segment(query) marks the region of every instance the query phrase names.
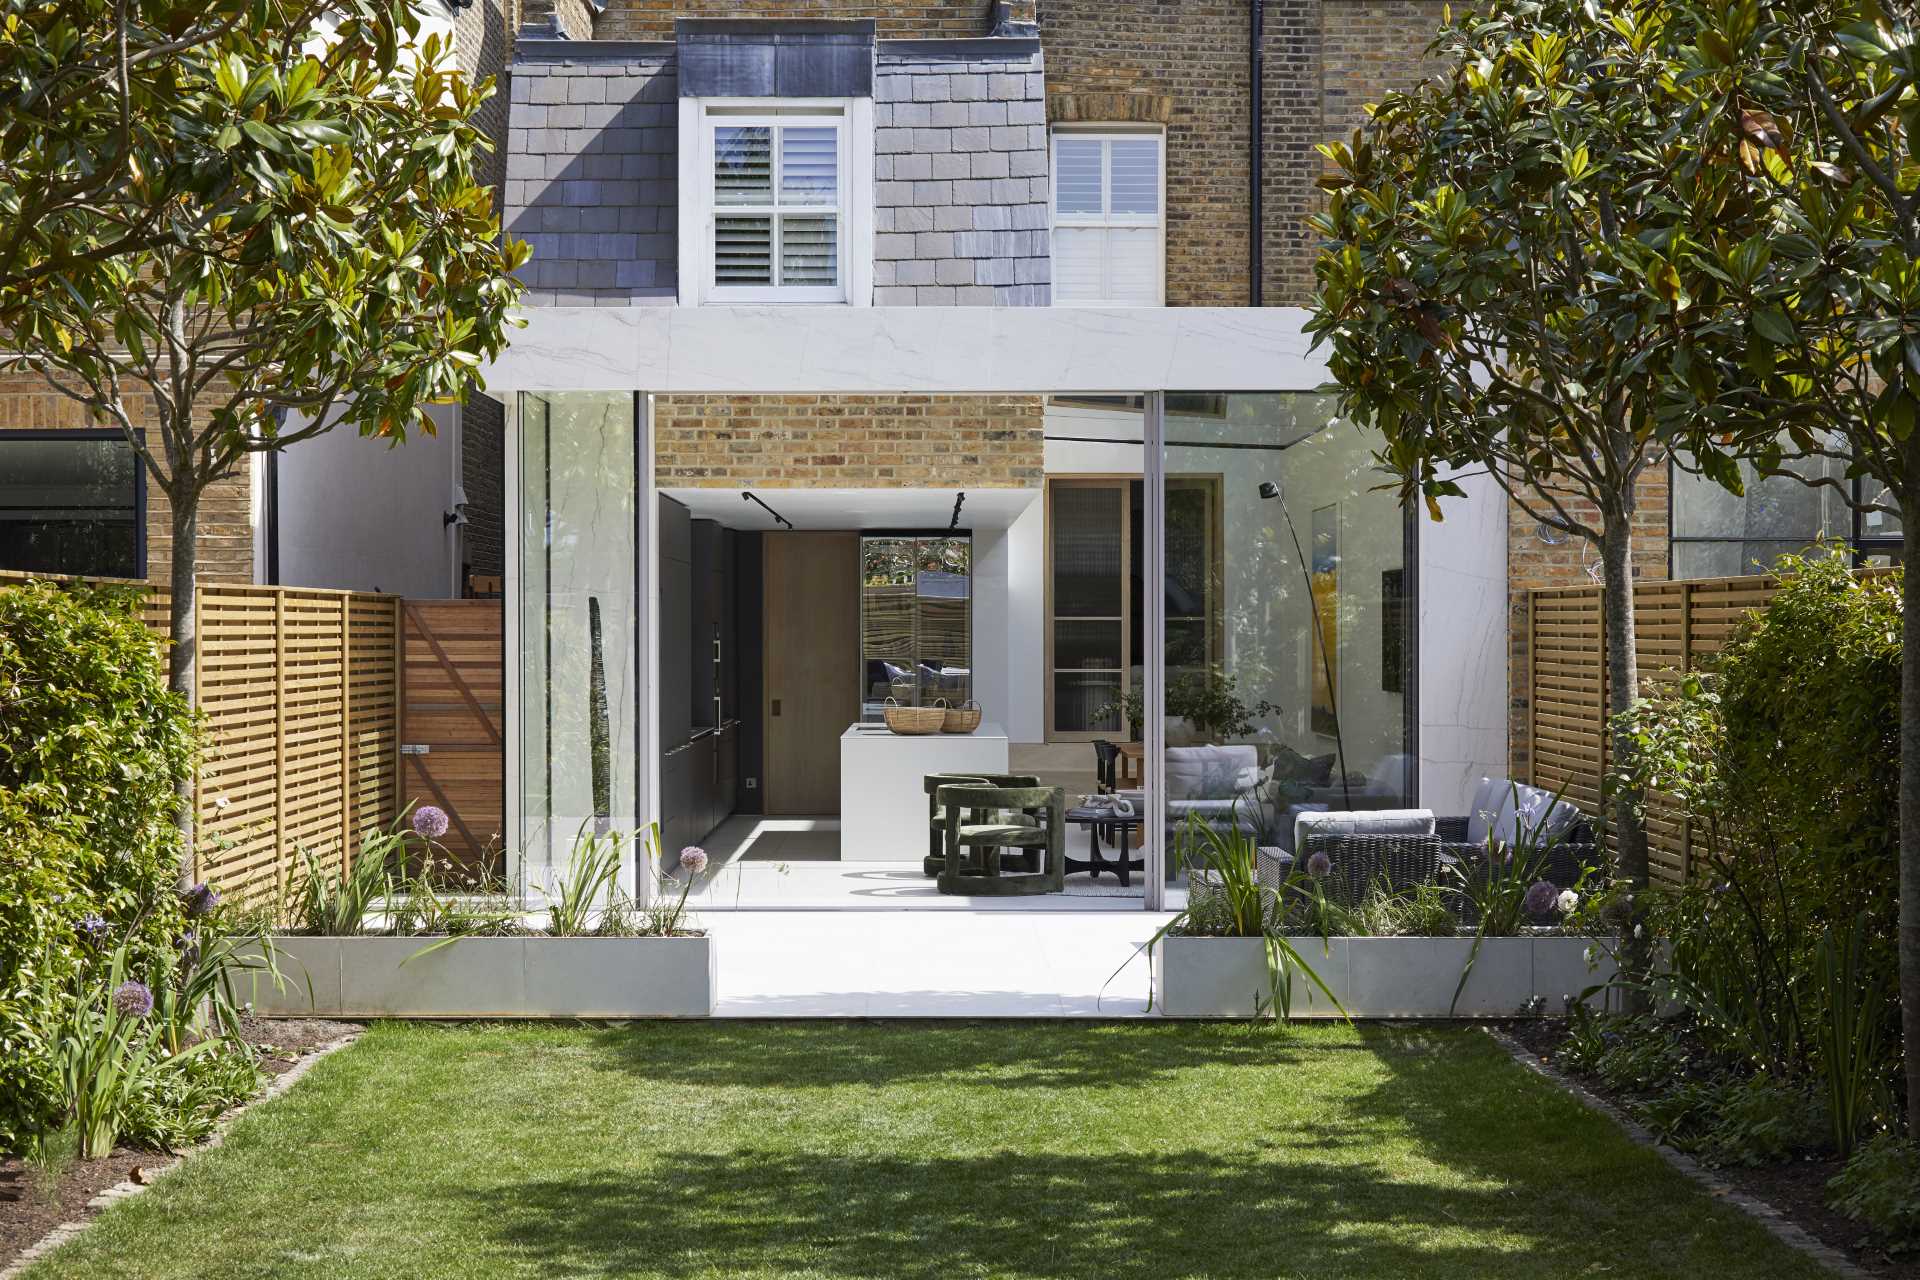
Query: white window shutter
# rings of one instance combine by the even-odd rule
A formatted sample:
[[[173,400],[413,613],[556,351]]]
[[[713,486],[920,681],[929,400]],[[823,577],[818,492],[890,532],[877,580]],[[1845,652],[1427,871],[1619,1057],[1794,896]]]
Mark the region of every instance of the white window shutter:
[[[1114,227],[1105,230],[1107,269],[1105,300],[1117,305],[1138,306],[1154,306],[1160,303],[1160,228],[1156,227]]]

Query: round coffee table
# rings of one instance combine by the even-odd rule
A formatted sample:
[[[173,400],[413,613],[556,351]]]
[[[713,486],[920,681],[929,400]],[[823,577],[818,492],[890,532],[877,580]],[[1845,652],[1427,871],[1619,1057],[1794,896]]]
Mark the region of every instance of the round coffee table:
[[[1115,875],[1121,887],[1130,887],[1132,870],[1144,870],[1144,859],[1127,856],[1132,834],[1141,827],[1141,815],[1120,816],[1102,808],[1077,806],[1066,811],[1064,820],[1087,828],[1089,835],[1089,857],[1083,860],[1068,856],[1064,860],[1067,875],[1085,871],[1094,881],[1103,870]],[[1117,857],[1110,859],[1102,854],[1101,831],[1109,831],[1116,847]]]

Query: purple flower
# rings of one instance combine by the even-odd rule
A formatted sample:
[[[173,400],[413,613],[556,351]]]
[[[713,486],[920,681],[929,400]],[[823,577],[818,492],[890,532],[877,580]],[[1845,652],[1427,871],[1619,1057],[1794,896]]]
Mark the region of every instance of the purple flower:
[[[681,850],[679,860],[680,866],[686,869],[690,875],[699,875],[708,865],[708,855],[704,849],[698,846],[687,846]]]
[[[412,818],[412,826],[416,834],[428,840],[436,839],[445,834],[449,827],[449,818],[445,811],[436,806],[424,805],[416,809]]]
[[[76,932],[90,942],[97,943],[103,940],[111,929],[106,920],[97,914],[89,912],[81,918],[76,927]]]
[[[220,894],[210,886],[204,883],[197,883],[183,894],[183,903],[188,917],[199,917],[207,915],[219,905]]]
[[[198,965],[200,955],[197,930],[189,929],[182,934],[178,941],[184,964],[191,968]]]
[[[145,984],[135,980],[128,980],[115,989],[112,998],[113,1005],[123,1015],[134,1018],[143,1018],[152,1012],[154,1002],[151,991]]]
[[[1306,868],[1309,875],[1316,879],[1325,877],[1331,872],[1332,866],[1329,855],[1323,851],[1316,851],[1307,859]]]
[[[1534,883],[1527,891],[1523,900],[1523,909],[1529,916],[1538,916],[1545,915],[1555,910],[1558,904],[1559,891],[1557,886],[1546,880],[1541,880]]]

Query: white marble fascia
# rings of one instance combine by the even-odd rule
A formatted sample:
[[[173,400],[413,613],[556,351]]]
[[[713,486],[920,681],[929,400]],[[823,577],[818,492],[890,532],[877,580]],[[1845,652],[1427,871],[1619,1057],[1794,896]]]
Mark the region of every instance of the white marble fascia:
[[[1421,762],[1420,804],[1445,814],[1463,814],[1479,777],[1507,775],[1507,502],[1497,483],[1478,468],[1454,476],[1467,496],[1441,500],[1443,521],[1436,523],[1419,511],[1419,739]]]
[[[531,308],[507,351],[484,370],[491,390],[635,390],[675,393],[1030,393],[1174,390],[1263,391],[1317,388],[1325,381],[1325,362],[1310,353],[1302,328],[1307,312],[1298,308],[871,308],[768,306]]]

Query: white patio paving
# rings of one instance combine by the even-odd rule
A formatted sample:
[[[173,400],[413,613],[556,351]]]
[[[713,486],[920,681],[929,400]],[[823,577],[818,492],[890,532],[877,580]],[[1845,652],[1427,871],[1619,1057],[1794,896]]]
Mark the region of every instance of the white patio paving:
[[[715,911],[702,913],[698,921],[715,935],[719,970],[715,1017],[768,1017],[1137,1018],[1148,1014],[1149,974],[1144,945],[1170,915],[1140,911],[1095,911],[870,909],[861,911]]]

